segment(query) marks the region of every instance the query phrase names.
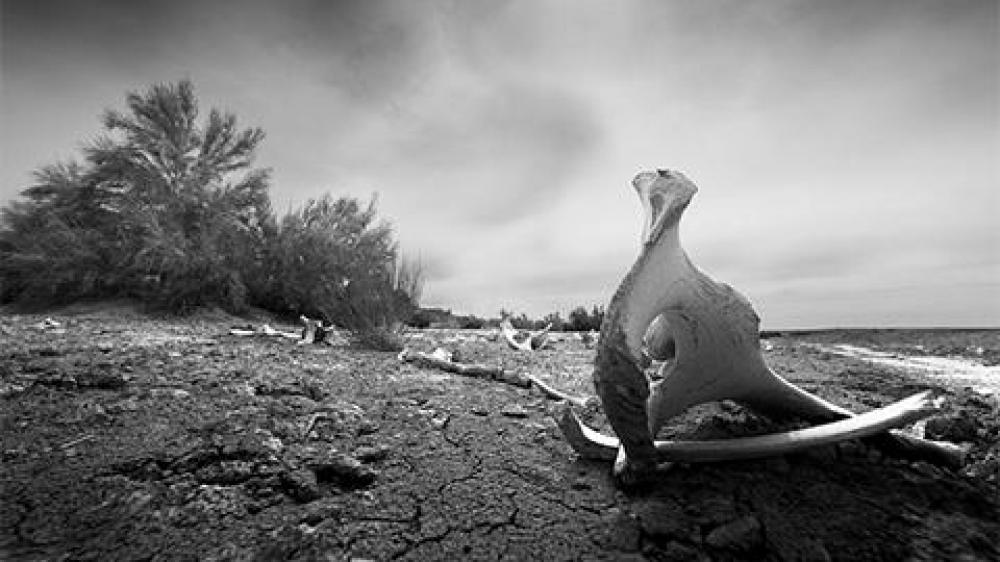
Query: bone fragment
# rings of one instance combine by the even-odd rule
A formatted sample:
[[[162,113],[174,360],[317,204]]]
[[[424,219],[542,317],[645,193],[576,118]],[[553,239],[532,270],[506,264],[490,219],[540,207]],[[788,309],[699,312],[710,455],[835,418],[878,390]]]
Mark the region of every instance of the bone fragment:
[[[301,314],[300,320],[303,324],[303,328],[301,334],[301,340],[298,344],[308,344],[331,343],[327,339],[328,334],[334,329],[332,325],[323,326],[323,320],[313,320]]]
[[[510,347],[516,350],[525,351],[534,351],[542,348],[547,344],[550,330],[552,325],[551,322],[541,330],[536,331],[516,330],[508,318],[504,318],[501,322],[500,328],[502,334]]]
[[[228,334],[243,337],[259,336],[276,337],[283,337],[297,340],[302,338],[300,333],[284,332],[277,330],[267,324],[264,324],[260,327],[255,329],[251,327],[244,328],[236,327],[230,329]]]
[[[649,475],[662,455],[652,438],[665,422],[695,404],[726,399],[738,400],[774,418],[797,417],[821,424],[846,419],[843,426],[816,428],[819,433],[786,433],[733,444],[723,440],[705,445],[684,445],[680,451],[695,451],[693,459],[717,460],[775,453],[800,442],[809,446],[868,434],[889,452],[902,452],[949,464],[961,462],[961,455],[945,445],[885,432],[887,428],[930,414],[937,403],[923,396],[879,415],[854,417],[852,413],[788,383],[766,366],[760,351],[758,335],[759,319],[748,300],[728,285],[714,281],[695,267],[679,243],[679,220],[698,188],[680,173],[660,170],[638,174],[632,183],[645,210],[641,252],[608,305],[597,348],[593,380],[604,409],[620,445],[614,470],[624,484]],[[579,424],[563,423],[569,439],[583,456],[597,454],[606,459],[609,440]],[[652,359],[669,358],[660,368],[662,379],[651,388],[643,370]]]

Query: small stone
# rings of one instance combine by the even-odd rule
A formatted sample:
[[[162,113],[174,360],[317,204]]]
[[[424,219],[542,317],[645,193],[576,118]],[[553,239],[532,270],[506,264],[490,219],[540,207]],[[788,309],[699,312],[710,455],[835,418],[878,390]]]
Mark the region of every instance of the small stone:
[[[938,416],[926,420],[925,429],[925,435],[928,439],[958,442],[975,442],[978,437],[978,431],[982,423],[964,411],[958,415],[948,416]]]
[[[369,435],[378,432],[380,428],[378,424],[368,419],[362,419],[359,424],[357,430],[357,435],[360,436]]]
[[[109,406],[109,409],[113,412],[134,412],[139,410],[140,406],[137,400],[133,396],[126,399],[115,403]]]
[[[282,483],[288,495],[300,503],[307,503],[318,499],[321,495],[315,474],[307,470],[300,469],[281,473],[281,479]]]
[[[372,484],[378,476],[378,471],[367,466],[357,459],[349,455],[330,449],[324,457],[313,462],[309,466],[313,471],[319,481],[332,481],[347,488],[359,488]]]
[[[450,415],[446,413],[440,413],[431,418],[430,422],[433,427],[437,429],[442,430],[447,426],[450,421]]]
[[[329,498],[319,501],[313,502],[307,507],[305,513],[300,517],[300,522],[315,526],[327,519],[338,517],[341,513],[343,509],[339,502],[336,498]]]
[[[513,404],[504,407],[501,411],[501,414],[508,417],[517,418],[526,418],[529,416],[529,412],[518,404]]]
[[[383,460],[388,457],[390,450],[389,446],[382,445],[377,446],[368,446],[360,447],[354,451],[354,457],[365,463],[377,462]]]
[[[155,388],[150,390],[150,395],[153,397],[165,397],[177,399],[186,398],[190,396],[190,392],[182,389],[174,388]]]
[[[762,526],[755,516],[748,515],[717,527],[710,532],[705,540],[706,544],[715,548],[740,552],[750,552],[763,544]]]
[[[254,386],[247,382],[242,382],[236,384],[231,388],[237,395],[242,396],[250,397],[256,395],[256,390]]]

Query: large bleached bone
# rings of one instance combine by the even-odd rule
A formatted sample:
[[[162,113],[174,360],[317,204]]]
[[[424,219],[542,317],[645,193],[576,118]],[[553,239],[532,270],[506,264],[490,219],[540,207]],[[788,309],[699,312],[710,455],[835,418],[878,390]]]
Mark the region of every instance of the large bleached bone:
[[[663,170],[639,173],[633,181],[643,206],[645,218],[640,255],[609,303],[599,339],[594,375],[595,387],[617,439],[605,437],[586,427],[569,412],[561,424],[569,441],[583,457],[609,458],[609,448],[618,450],[614,473],[627,485],[650,477],[657,462],[664,460],[724,460],[780,454],[794,450],[867,435],[888,453],[951,465],[962,464],[962,449],[886,431],[934,412],[938,403],[922,393],[889,407],[859,416],[788,383],[766,366],[759,350],[758,328],[759,320],[748,300],[726,284],[716,282],[693,266],[679,241],[679,220],[698,188],[680,173]],[[774,418],[800,418],[819,423],[845,421],[807,430],[732,441],[655,444],[653,438],[664,422],[693,405],[725,399],[736,400]],[[662,379],[651,388],[643,369],[651,359],[667,360],[661,368]]]
[[[517,330],[508,318],[504,318],[501,322],[500,327],[503,336],[511,348],[522,351],[534,351],[542,348],[548,343],[548,335],[552,325],[551,323],[547,324],[542,330],[535,331]]]

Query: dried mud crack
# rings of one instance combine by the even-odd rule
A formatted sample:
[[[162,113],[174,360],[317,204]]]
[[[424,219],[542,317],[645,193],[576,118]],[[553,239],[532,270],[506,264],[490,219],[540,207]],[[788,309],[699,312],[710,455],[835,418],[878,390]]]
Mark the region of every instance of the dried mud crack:
[[[950,410],[926,423],[925,434],[968,444],[970,464],[957,471],[889,459],[857,442],[764,461],[672,467],[652,489],[630,496],[614,488],[607,465],[577,461],[551,418],[556,405],[533,391],[516,386],[445,373],[397,361],[395,355],[331,346],[297,346],[287,340],[227,337],[224,321],[172,321],[94,314],[61,317],[63,334],[34,329],[41,317],[2,315],[0,335],[0,560],[152,560],[353,560],[628,560],[989,560],[998,558],[1000,409],[995,398],[948,387]],[[841,357],[829,357],[793,338],[776,338],[767,360],[784,375],[834,402],[860,410],[886,404],[908,392],[937,384]],[[498,364],[514,374],[539,377],[578,396],[593,394],[587,375],[594,354],[578,341],[555,337],[554,350],[518,353],[484,334],[429,331],[409,341],[414,348],[450,345],[475,362]],[[695,408],[669,429],[671,437],[709,438],[772,430],[776,425],[730,404]],[[600,412],[587,412],[589,423],[602,425]]]

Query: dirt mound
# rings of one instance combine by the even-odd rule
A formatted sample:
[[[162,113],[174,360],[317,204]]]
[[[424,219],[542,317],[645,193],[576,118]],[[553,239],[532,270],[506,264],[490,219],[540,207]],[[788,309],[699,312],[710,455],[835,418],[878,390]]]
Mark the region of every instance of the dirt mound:
[[[969,444],[970,464],[958,471],[896,460],[855,442],[764,461],[673,466],[656,486],[642,494],[626,495],[612,486],[608,465],[578,461],[551,420],[558,407],[536,393],[515,386],[431,370],[398,361],[395,355],[333,346],[301,346],[282,338],[240,338],[227,335],[229,319],[183,321],[94,312],[58,318],[59,328],[38,326],[45,316],[0,316],[0,497],[0,558],[7,560],[72,559],[336,560],[577,559],[726,560],[992,560],[1000,556],[1000,496],[997,485],[1000,408],[996,399],[953,388],[947,410],[914,431]],[[775,338],[766,356],[778,372],[811,391],[854,410],[869,410],[936,383],[839,357],[826,357],[791,338]],[[411,334],[410,346],[427,351],[444,344],[464,359],[536,376],[575,394],[592,394],[589,375],[593,352],[573,338],[561,338],[551,350],[517,353],[487,333],[433,332]],[[778,426],[734,404],[704,405],[677,419],[665,433],[678,437],[710,438],[775,430]]]

